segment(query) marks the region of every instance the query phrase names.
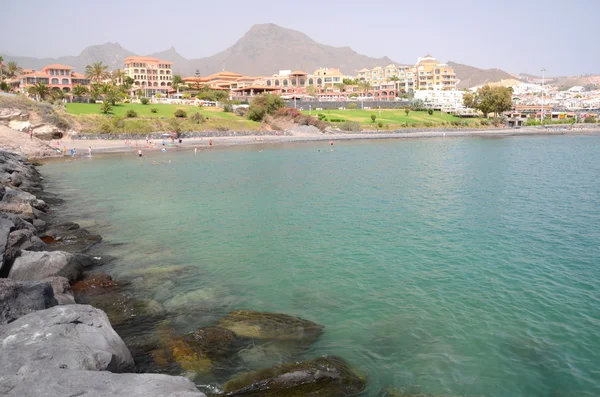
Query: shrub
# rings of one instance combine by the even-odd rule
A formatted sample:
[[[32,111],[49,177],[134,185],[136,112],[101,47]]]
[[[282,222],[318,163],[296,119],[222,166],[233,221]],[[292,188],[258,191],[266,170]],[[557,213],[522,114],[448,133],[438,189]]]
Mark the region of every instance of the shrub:
[[[372,121],[372,123],[374,123],[377,117],[376,115],[372,114],[370,117]]]
[[[424,121],[424,126],[427,127],[431,127],[435,124],[432,122],[426,121],[425,123]]]
[[[250,107],[250,108],[247,115],[250,120],[258,122],[262,121],[266,114],[266,109],[262,107]]]
[[[468,125],[470,124],[466,121],[462,121],[461,124],[461,126],[466,127],[470,126]],[[499,121],[500,123],[501,125],[501,121]]]
[[[301,112],[294,108],[281,108],[276,111],[274,115],[275,118],[290,118],[294,119],[301,115]]]
[[[324,131],[326,127],[327,129],[328,124],[322,120],[309,116],[305,115],[300,115],[296,120],[296,122],[300,125],[304,125],[313,126],[317,128],[322,131]]]
[[[128,104],[130,103],[130,100],[129,99],[125,99],[123,102],[123,103]]]
[[[332,118],[328,120],[331,122],[342,122],[346,121],[345,119],[337,118]]]
[[[587,116],[584,120],[584,123],[596,123],[597,121],[595,117],[591,116]]]
[[[138,116],[136,111],[133,109],[128,109],[126,113],[126,117],[130,118],[134,118]]]
[[[144,97],[143,96],[140,100],[143,105],[148,105],[149,103],[149,98]]]
[[[158,108],[152,108],[150,109],[151,113],[158,113]]]
[[[342,122],[339,126],[340,129],[344,131],[359,132],[361,131],[360,123],[355,121],[344,121],[346,122]]]
[[[408,116],[410,112],[411,111],[407,108],[405,108],[404,111],[406,116]]]
[[[408,123],[402,123],[401,126],[403,128],[408,128],[409,127]]]
[[[383,122],[379,121],[377,125],[378,125],[379,128],[383,128],[384,124]]]
[[[223,132],[225,132],[230,130],[229,127],[221,125],[216,125],[218,126],[215,126],[216,131]]]
[[[103,101],[103,102],[100,109],[103,114],[107,114],[111,111],[112,107],[109,101]]]
[[[223,110],[224,112],[231,113],[233,112],[233,105],[230,103],[226,103],[225,105],[224,103]]]
[[[322,120],[322,121],[326,120],[326,115],[322,114],[318,114],[318,120]]]
[[[174,116],[177,118],[186,118],[187,116],[187,112],[185,110],[181,109],[178,109],[174,112]]]
[[[483,126],[489,126],[490,123],[489,122],[487,119],[482,119],[484,120],[480,120],[480,125]]]
[[[197,124],[200,124],[205,122],[205,120],[204,116],[200,113],[196,112],[197,113],[193,113],[190,118],[191,121]]]
[[[355,103],[351,103],[347,106],[347,110],[348,109],[352,110],[357,109],[357,104]]]
[[[490,122],[493,126],[498,127],[504,124],[500,118],[494,118],[490,120]]]
[[[427,111],[430,116],[433,115],[434,111],[433,109],[428,109],[428,111]]]
[[[243,117],[247,115],[248,113],[248,108],[246,107],[237,107],[239,108],[235,109],[234,113],[238,115]]]
[[[284,103],[282,99],[278,95],[268,94],[261,94],[253,98],[251,103],[249,113],[248,111],[248,116],[251,120],[258,121],[262,121],[268,115],[272,115],[276,113],[278,109],[284,107]]]

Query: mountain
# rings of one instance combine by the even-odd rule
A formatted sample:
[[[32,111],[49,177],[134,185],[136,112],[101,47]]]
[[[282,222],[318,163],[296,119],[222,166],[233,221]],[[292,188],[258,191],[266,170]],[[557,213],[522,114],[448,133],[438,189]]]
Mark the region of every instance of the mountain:
[[[348,47],[334,47],[318,43],[303,33],[271,24],[255,25],[239,40],[232,46],[225,50],[209,57],[194,59],[187,59],[181,55],[172,47],[168,50],[148,55],[169,61],[174,63],[174,72],[185,76],[193,74],[197,69],[204,76],[226,69],[231,71],[249,75],[272,75],[282,69],[301,69],[309,73],[320,67],[331,67],[340,68],[343,72],[353,75],[360,69],[387,65],[395,62],[386,57],[374,58],[359,54]],[[108,65],[110,69],[121,68],[125,57],[137,54],[123,48],[117,43],[108,43],[87,47],[77,56],[69,56],[43,59],[5,55],[5,61],[16,61],[21,67],[39,69],[48,64],[57,63],[73,66],[76,71],[83,72],[86,65],[96,62],[102,62]]]
[[[496,68],[488,69],[482,69],[450,61],[448,65],[454,69],[459,82],[457,87],[460,89],[465,88],[469,88],[485,84],[509,79],[520,80],[520,77]]]
[[[125,49],[119,43],[106,43],[101,45],[96,45],[85,48],[78,56],[64,56],[56,58],[39,58],[5,55],[3,54],[6,62],[11,61],[16,61],[22,68],[40,69],[49,64],[59,64],[72,66],[76,72],[84,73],[85,67],[90,64],[96,62],[102,62],[110,67],[110,69],[122,68],[123,60],[127,57],[136,54]]]

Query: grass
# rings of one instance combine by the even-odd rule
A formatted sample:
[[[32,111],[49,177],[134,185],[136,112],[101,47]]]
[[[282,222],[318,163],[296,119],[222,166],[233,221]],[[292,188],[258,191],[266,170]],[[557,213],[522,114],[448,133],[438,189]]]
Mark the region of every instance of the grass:
[[[185,105],[163,104],[150,104],[146,105],[135,103],[124,103],[113,106],[110,114],[120,117],[125,117],[128,110],[133,109],[141,119],[149,117],[154,118],[162,117],[170,118],[174,117],[174,112],[179,109],[184,109],[188,114],[188,118],[193,113],[201,113],[204,117],[230,120],[239,119],[240,117],[232,113],[225,113],[222,109],[213,107],[201,107]],[[102,115],[100,110],[101,104],[75,103],[66,103],[66,110],[68,114],[79,115],[95,114]],[[152,113],[151,109],[156,108],[158,113]]]
[[[426,123],[432,123],[436,124],[447,123],[455,121],[465,121],[472,124],[480,120],[476,118],[467,119],[456,117],[436,110],[431,116],[425,111],[410,111],[407,117],[404,109],[392,110],[385,110],[373,109],[367,110],[357,109],[355,110],[331,110],[313,111],[310,113],[314,116],[321,114],[326,116],[326,121],[333,119],[343,119],[349,121],[355,121],[365,125],[372,125],[374,128],[380,122],[386,125],[399,125],[406,124],[411,125],[415,124],[420,126]],[[375,115],[376,119],[374,123],[372,122],[371,115]],[[309,111],[302,111],[303,114],[309,114]]]

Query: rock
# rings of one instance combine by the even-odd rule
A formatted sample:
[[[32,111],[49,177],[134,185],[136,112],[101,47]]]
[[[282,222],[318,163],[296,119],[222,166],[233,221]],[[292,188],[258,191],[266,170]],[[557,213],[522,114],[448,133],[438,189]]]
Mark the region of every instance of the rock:
[[[33,221],[34,217],[33,212],[33,207],[28,204],[19,204],[0,202],[0,212],[5,212],[7,213],[20,215],[23,219],[29,222]]]
[[[18,250],[16,250],[11,246],[9,244],[9,236],[11,232],[15,229],[15,225],[10,219],[0,218],[0,277],[6,277],[6,276],[13,261],[18,254]]]
[[[80,228],[78,224],[71,223],[51,227],[43,234],[42,239],[48,244],[52,244],[51,249],[62,250],[75,253],[76,252],[84,252],[102,240],[102,236],[91,234],[88,230]]]
[[[38,200],[37,197],[30,193],[24,191],[11,188],[7,187],[4,195],[1,201],[6,203],[21,204],[29,204],[34,208],[41,211],[46,212],[49,208],[47,204],[42,200]]]
[[[113,288],[119,286],[119,283],[113,280],[112,277],[104,273],[91,273],[84,276],[84,278],[73,285],[72,289],[74,293],[78,294],[82,293],[87,294],[104,293],[109,288]]]
[[[201,393],[191,381],[183,377],[158,374],[116,374],[108,372],[58,369],[39,369],[32,370],[26,367],[15,374],[10,376],[0,377],[0,394],[10,397],[37,397],[41,396],[64,397],[84,396],[89,397],[123,396],[132,397],[207,397]]]
[[[297,396],[324,397],[334,397],[355,396],[362,392],[365,386],[365,380],[359,377],[355,372],[351,370],[341,357],[329,356],[298,363],[278,365],[271,368],[255,372],[244,374],[225,383],[223,389],[227,396],[262,397]]]
[[[25,220],[18,215],[10,213],[0,213],[0,219],[7,219],[14,223],[14,230],[20,230],[24,229],[34,231],[36,230],[32,223],[29,222]]]
[[[23,229],[19,230],[12,231],[9,237],[9,245],[15,249],[22,250],[41,250],[45,249],[46,245],[35,233],[28,229]]]
[[[6,324],[34,311],[46,309],[57,305],[52,288],[49,283],[43,282],[28,282],[16,281],[9,279],[0,279],[0,324]]]
[[[53,125],[49,124],[41,124],[33,126],[33,136],[39,139],[43,140],[62,139],[64,133],[57,127]]]
[[[54,307],[28,314],[0,328],[0,340],[2,340],[2,353],[0,357],[0,374],[17,374],[20,368],[24,366],[33,369],[79,369],[99,371],[125,372],[133,370],[134,363],[131,354],[121,339],[112,328],[107,316],[102,311],[87,305],[68,305]]]
[[[262,312],[258,312],[246,310],[239,310],[231,312],[219,320],[217,325],[229,329],[239,336],[244,337],[263,340],[296,341],[306,344],[313,343],[320,335],[325,327],[315,323],[298,317],[282,314]]]
[[[15,120],[19,121],[23,121],[28,120],[29,116],[28,112],[15,108],[0,108],[0,121],[8,123],[9,122]]]
[[[164,344],[162,348],[156,349],[151,353],[155,363],[161,367],[166,368],[170,366],[173,362],[178,364],[183,370],[201,374],[209,373],[213,368],[215,362],[227,359],[234,355],[236,338],[235,334],[231,331],[221,327],[206,327],[200,328],[196,331],[181,337],[175,337],[169,332],[162,332],[161,339]]]
[[[34,219],[33,221],[33,225],[36,229],[38,232],[42,232],[45,230],[46,226],[46,222],[40,219]]]
[[[70,283],[74,283],[81,274],[83,267],[77,256],[66,252],[58,251],[41,251],[37,252],[29,251],[22,251],[20,256],[16,258],[9,272],[9,278],[17,280],[41,280],[48,277],[59,276],[66,277]]]
[[[59,305],[76,304],[74,297],[73,292],[69,283],[68,279],[64,277],[50,277],[43,280],[45,282],[49,282],[54,292],[54,296],[57,301]]]

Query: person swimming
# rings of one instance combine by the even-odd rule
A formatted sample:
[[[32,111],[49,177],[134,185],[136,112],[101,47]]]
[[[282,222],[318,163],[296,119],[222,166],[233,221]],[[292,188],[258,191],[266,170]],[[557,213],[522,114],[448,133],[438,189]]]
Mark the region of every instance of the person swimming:
[[[141,149],[139,149],[138,152],[138,157],[142,157],[143,155],[143,153]]]

